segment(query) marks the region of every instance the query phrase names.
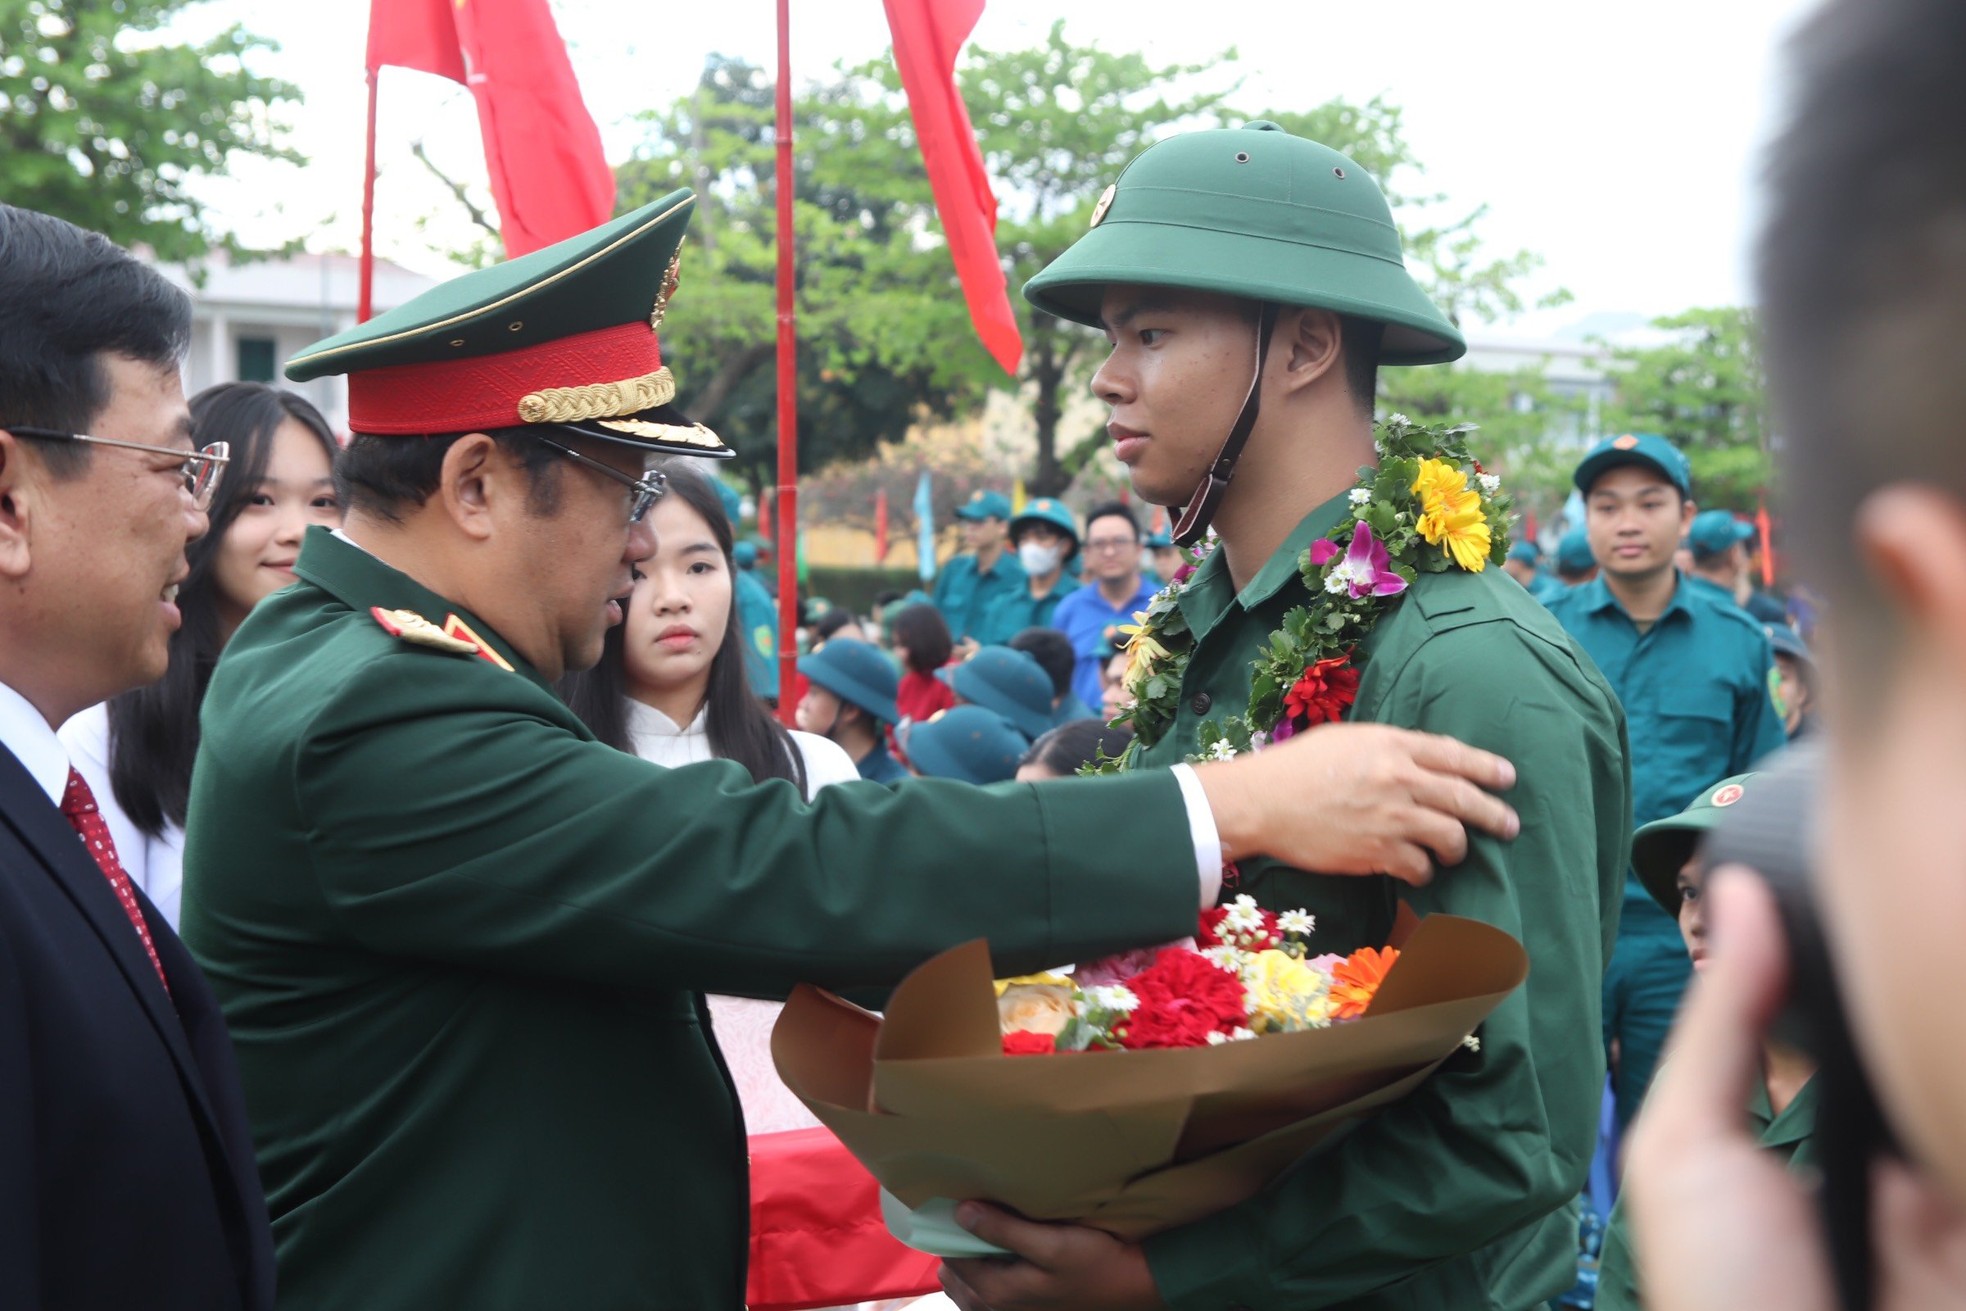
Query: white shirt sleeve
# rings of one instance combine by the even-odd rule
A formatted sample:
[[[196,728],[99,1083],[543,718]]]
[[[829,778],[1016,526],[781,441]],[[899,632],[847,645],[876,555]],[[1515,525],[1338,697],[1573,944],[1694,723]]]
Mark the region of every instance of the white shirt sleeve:
[[[1204,791],[1191,766],[1183,762],[1172,767],[1172,772],[1180,788],[1191,832],[1200,886],[1200,906],[1205,909],[1215,905],[1220,894],[1223,863],[1220,835]]]

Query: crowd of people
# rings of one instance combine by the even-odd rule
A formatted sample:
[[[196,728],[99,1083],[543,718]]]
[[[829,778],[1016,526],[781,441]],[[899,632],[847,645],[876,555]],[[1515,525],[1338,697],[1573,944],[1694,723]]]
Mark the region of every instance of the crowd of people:
[[[1958,745],[1966,729],[1966,467],[1957,440],[1966,279],[1962,9],[1941,0],[1832,0],[1798,38],[1793,122],[1774,149],[1761,290],[1785,484],[1782,591],[1755,586],[1767,534],[1699,498],[1686,453],[1651,433],[1607,435],[1574,468],[1583,520],[1547,543],[1493,539],[1477,485],[1422,460],[1426,512],[1408,526],[1382,516],[1377,371],[1458,359],[1464,336],[1408,275],[1387,201],[1352,160],[1267,123],[1170,135],[1127,166],[1076,243],[1023,289],[1038,310],[1103,331],[1112,349],[1091,380],[1138,501],[1173,511],[1173,530],[1149,537],[1133,506],[974,494],[932,594],[883,595],[867,615],[807,604],[794,685],[777,685],[770,599],[711,461],[729,450],[680,410],[658,337],[694,198],[684,190],[519,261],[474,272],[293,356],[287,377],[348,376],[349,436],[288,389],[241,382],[183,395],[189,302],[139,259],[57,218],[0,204],[0,1181],[0,1308],[740,1307],[746,1285],[746,1135],[812,1124],[768,1064],[775,1003],[800,982],[872,999],[948,944],[984,936],[1005,975],[1182,939],[1228,893],[1314,913],[1320,949],[1382,944],[1405,909],[1497,925],[1527,950],[1529,977],[1436,1072],[1241,1202],[1138,1241],[961,1198],[956,1221],[999,1255],[945,1260],[943,1294],[960,1311],[1341,1307],[1966,1307],[1966,1116],[1947,951],[1962,899]],[[1251,666],[1317,634],[1344,645],[1268,690]]]

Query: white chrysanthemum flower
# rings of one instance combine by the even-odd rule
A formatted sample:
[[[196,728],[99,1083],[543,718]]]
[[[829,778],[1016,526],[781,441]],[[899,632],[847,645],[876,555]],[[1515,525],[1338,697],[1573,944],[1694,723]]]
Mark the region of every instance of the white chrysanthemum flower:
[[[1294,909],[1280,913],[1278,920],[1278,926],[1281,932],[1288,935],[1308,935],[1315,931],[1315,917],[1303,909]]]
[[[1478,482],[1485,493],[1492,495],[1499,491],[1501,484],[1501,479],[1498,475],[1483,473],[1478,475]]]
[[[1350,503],[1355,506],[1367,505],[1372,499],[1372,493],[1369,489],[1361,488],[1354,488],[1348,494]]]
[[[1464,1038],[1461,1045],[1471,1052],[1475,1053],[1479,1053],[1481,1049],[1481,1042],[1477,1035],[1471,1034]]]
[[[1207,754],[1210,759],[1218,761],[1232,760],[1238,753],[1232,744],[1226,739],[1218,739],[1209,749]]]
[[[1226,908],[1223,926],[1232,931],[1256,930],[1263,926],[1263,916],[1253,897],[1245,894],[1237,896]]]
[[[1133,1012],[1139,1006],[1137,996],[1129,989],[1122,985],[1109,985],[1090,988],[1085,991],[1086,1004],[1093,1009],[1123,1014]]]
[[[1243,953],[1235,947],[1224,945],[1203,949],[1200,953],[1203,958],[1216,967],[1240,977]]]
[[[1211,1046],[1220,1046],[1229,1041],[1229,1036],[1219,1031],[1211,1031],[1206,1036],[1206,1043]]]
[[[1350,580],[1343,562],[1332,568],[1331,572],[1326,577],[1324,586],[1327,593],[1340,593],[1346,591]]]
[[[1237,1027],[1228,1036],[1228,1041],[1245,1041],[1257,1039],[1258,1035],[1251,1029],[1246,1027]]]
[[[1402,413],[1395,412],[1388,416],[1387,422],[1390,426],[1401,427],[1410,426],[1410,421],[1407,416]]]
[[[1269,734],[1261,731],[1254,731],[1251,736],[1251,752],[1260,751],[1269,745],[1270,739]]]

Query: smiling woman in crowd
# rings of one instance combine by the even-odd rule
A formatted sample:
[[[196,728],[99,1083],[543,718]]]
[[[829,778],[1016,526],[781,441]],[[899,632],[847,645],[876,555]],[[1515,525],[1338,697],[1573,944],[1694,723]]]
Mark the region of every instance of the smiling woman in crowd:
[[[212,671],[232,634],[260,600],[296,580],[292,570],[306,529],[312,525],[339,526],[342,516],[330,476],[336,444],[324,417],[308,401],[293,392],[241,381],[208,388],[189,402],[198,443],[229,442],[230,460],[209,512],[210,530],[188,549],[189,572],[177,595],[182,624],[170,639],[168,671],[161,680],[84,711],[66,724],[59,734],[100,805],[124,868],[175,928],[179,915],[183,829],[199,736],[199,712]]]

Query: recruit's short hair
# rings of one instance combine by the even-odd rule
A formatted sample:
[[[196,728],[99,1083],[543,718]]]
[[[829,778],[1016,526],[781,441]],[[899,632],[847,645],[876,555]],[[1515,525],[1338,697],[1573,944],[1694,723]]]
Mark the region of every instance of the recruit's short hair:
[[[380,436],[355,433],[341,451],[333,468],[336,492],[345,511],[370,513],[392,522],[400,522],[407,512],[426,503],[439,486],[443,461],[449,449],[467,433],[414,436]],[[558,451],[535,438],[530,426],[482,430],[519,463],[530,480],[528,507],[535,515],[550,516],[558,510]],[[562,431],[544,434],[563,445],[576,445],[579,439]]]
[[[901,608],[889,622],[893,645],[907,649],[910,670],[929,675],[946,664],[953,653],[953,638],[944,617],[932,604],[918,603]]]
[[[1966,7],[1953,0],[1833,0],[1803,28],[1790,46],[1795,74],[1792,117],[1769,156],[1770,216],[1758,253],[1770,389],[1788,448],[1784,468],[1792,522],[1809,525],[1797,542],[1811,576],[1847,620],[1838,630],[1869,646],[1853,650],[1859,656],[1888,650],[1894,637],[1891,617],[1849,546],[1857,512],[1871,492],[1895,482],[1921,482],[1966,502],[1966,460],[1957,433],[1966,409],[1966,372],[1958,363],[1966,332],[1966,92]]]
[[[1378,321],[1346,315],[1340,317],[1341,354],[1348,391],[1360,412],[1369,418],[1374,412],[1376,403],[1376,389],[1385,325]]]
[[[1051,679],[1054,697],[1065,695],[1071,688],[1076,667],[1076,657],[1071,640],[1060,630],[1039,626],[1026,628],[1011,636],[1007,645],[1032,657],[1045,671]]]
[[[0,426],[12,424],[86,433],[111,397],[101,357],[120,354],[165,370],[178,368],[190,341],[191,304],[183,292],[102,235],[36,211],[0,204],[0,383]],[[86,443],[47,441],[35,443],[42,460],[57,478],[73,477],[87,467],[90,449]]]

